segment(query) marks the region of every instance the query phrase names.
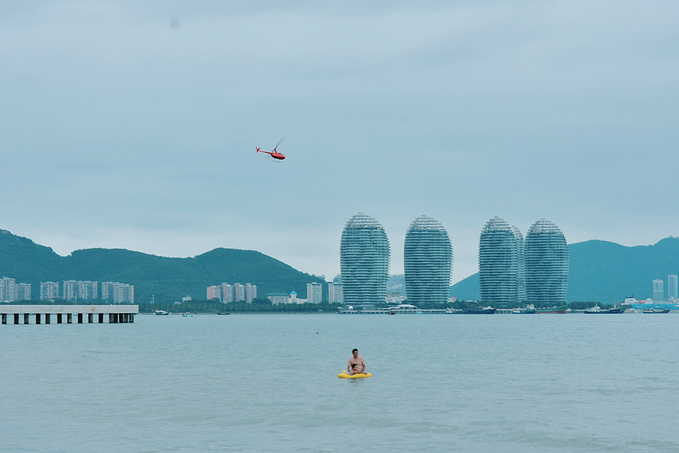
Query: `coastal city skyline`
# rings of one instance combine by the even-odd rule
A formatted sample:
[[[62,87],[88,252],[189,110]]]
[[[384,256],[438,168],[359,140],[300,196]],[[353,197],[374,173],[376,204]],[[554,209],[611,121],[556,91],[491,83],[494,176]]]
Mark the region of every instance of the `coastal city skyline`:
[[[396,275],[388,273],[391,249],[386,231],[375,219],[360,212],[346,222],[344,236],[358,238],[347,241],[348,275],[360,277],[351,284],[363,291],[377,282],[381,292],[388,291],[387,300],[402,300],[409,290],[410,302],[429,303],[434,300],[445,300],[448,296],[500,306],[525,302],[546,303],[576,301],[604,299],[618,302],[629,295],[641,296],[640,300],[667,301],[677,300],[676,264],[671,264],[678,238],[669,236],[651,247],[627,247],[600,241],[590,241],[574,245],[580,265],[575,267],[576,297],[568,288],[570,277],[569,248],[559,227],[544,218],[536,221],[527,232],[526,245],[519,229],[496,216],[488,221],[481,231],[479,239],[479,273],[461,286],[451,285],[449,294],[446,281],[453,263],[452,245],[443,226],[430,217],[421,216],[411,222],[403,248],[407,263],[406,274]],[[65,289],[60,292],[60,284],[53,281],[55,274],[41,270],[48,262],[55,272],[65,275],[59,266],[53,267],[55,255],[52,250],[0,229],[6,252],[0,283],[0,302],[33,300],[64,300],[97,300],[97,280],[102,281],[102,295],[111,291],[105,291],[104,285],[131,289],[130,296],[113,297],[116,304],[134,301],[134,285],[102,280],[100,271],[88,272],[85,260],[85,280],[58,279]],[[248,265],[252,280],[265,285],[269,289],[260,295],[272,300],[270,291],[275,291],[276,303],[285,303],[295,292],[285,293],[286,288],[307,287],[306,297],[295,297],[295,303],[339,302],[343,300],[343,287],[338,279],[323,286],[318,282],[304,281],[317,276],[296,272],[286,264],[258,252],[220,249],[198,257],[180,260],[191,266],[207,258],[222,271],[207,270],[210,281],[217,274],[229,274],[240,267],[229,267],[230,257],[262,257],[270,263],[276,263],[284,273],[293,270],[297,284],[281,278],[273,288],[264,282],[279,272],[257,274],[257,266]],[[231,283],[207,284],[207,300],[216,299],[224,303],[241,300],[249,303],[258,296],[257,285],[249,283]],[[124,256],[141,258],[147,263],[141,268],[153,269],[147,265],[152,262],[165,270],[174,259],[141,254],[131,251],[97,249],[78,252],[77,257],[90,256],[100,261],[108,261],[107,256]],[[148,274],[136,276],[131,270],[140,269],[140,262],[131,259],[125,267],[113,267],[105,272],[128,274],[127,280],[140,283],[146,299],[154,294],[148,292]],[[204,300],[206,292],[202,289],[197,293],[180,284],[171,294],[165,292],[163,297]],[[609,269],[617,269],[618,276],[623,278],[613,288],[609,283],[608,296],[603,286],[591,283],[615,280],[617,274],[606,274]],[[180,266],[163,278],[174,281],[187,270]],[[383,300],[381,296],[370,291],[353,298]],[[641,272],[652,284],[652,289],[636,276]],[[35,285],[40,274],[39,293],[32,293],[32,281]],[[599,262],[588,270],[581,265],[592,261]],[[588,288],[583,292],[583,275],[589,282]],[[155,283],[164,279],[157,273],[152,278]],[[17,274],[11,263],[25,269]],[[72,257],[60,257],[57,262],[66,262]],[[629,287],[627,279],[634,279],[638,282]],[[439,297],[434,289],[440,285],[442,289]],[[373,263],[375,251],[382,255]],[[610,290],[619,294],[611,300]],[[592,275],[601,275],[599,279],[591,280]],[[647,272],[647,268],[656,268],[654,272]],[[590,251],[583,255],[583,246]],[[387,274],[390,282],[385,289]],[[213,261],[218,256],[226,259]],[[20,243],[20,249],[11,252]],[[358,233],[346,234],[353,229]],[[629,269],[631,263],[637,270]],[[651,249],[662,247],[656,252]]]
[[[49,246],[62,256],[86,247],[121,248],[168,257],[191,257],[219,247],[261,251],[301,271],[332,278],[340,272],[339,241],[344,221],[355,212],[368,212],[382,223],[392,244],[403,244],[410,220],[426,213],[445,227],[456,250],[451,283],[458,282],[478,271],[478,236],[482,225],[495,215],[509,220],[525,233],[536,218],[547,218],[561,227],[569,244],[595,239],[631,246],[652,244],[661,238],[678,234],[679,213],[668,208],[668,197],[678,191],[673,145],[678,137],[672,119],[678,114],[679,39],[674,31],[679,5],[668,1],[651,4],[596,2],[527,2],[511,6],[500,3],[401,2],[334,4],[239,4],[158,2],[40,2],[6,4],[0,22],[3,37],[1,83],[5,89],[0,117],[0,156],[3,162],[3,228]],[[288,137],[278,148],[287,158],[278,164],[254,148],[269,150],[283,137]],[[393,247],[390,273],[404,273],[403,248]]]

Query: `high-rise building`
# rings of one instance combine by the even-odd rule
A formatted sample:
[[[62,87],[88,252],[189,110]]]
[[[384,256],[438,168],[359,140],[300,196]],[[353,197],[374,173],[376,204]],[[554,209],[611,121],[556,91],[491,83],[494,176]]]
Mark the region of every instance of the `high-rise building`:
[[[330,285],[332,285],[333,298],[332,302],[337,303],[343,303],[343,290],[342,283],[338,282],[333,282],[328,284],[329,292],[330,290]]]
[[[388,275],[390,260],[390,248],[388,239],[383,227],[373,218],[363,213],[358,213],[347,221],[342,233],[340,248],[340,261],[344,303],[353,305],[382,303],[386,301]]]
[[[54,301],[55,299],[59,299],[59,283],[55,282],[41,282],[40,287],[41,285],[40,292],[40,300]]]
[[[114,303],[118,304],[121,303],[134,303],[134,285],[127,284],[123,283],[115,283],[114,289],[115,291],[114,299]]]
[[[70,280],[66,281],[63,281],[63,292],[62,297],[65,301],[69,301],[76,300],[78,295],[78,282],[74,280]]]
[[[556,306],[565,305],[568,279],[569,261],[569,253],[566,240],[560,229],[553,223],[544,219],[540,219],[531,226],[525,239],[525,265],[527,301],[538,306]]]
[[[246,300],[245,299],[245,290],[244,285],[243,285],[239,283],[234,283],[233,288],[234,286],[234,301],[238,301],[237,302]]]
[[[520,268],[523,272],[523,262],[520,267],[519,240],[520,232],[515,227],[511,227],[506,221],[496,216],[488,221],[481,232],[479,246],[479,276],[481,303],[485,305],[500,306],[514,305],[521,302],[520,294]]]
[[[117,284],[111,281],[103,282],[102,283],[101,299],[107,303],[114,303],[115,295],[115,285]]]
[[[252,303],[253,299],[257,298],[257,285],[249,283],[243,285],[239,283],[235,283],[231,285],[227,283],[223,283],[219,285],[213,285],[206,288],[208,300],[218,299],[222,303],[227,303],[243,301],[247,303]]]
[[[667,297],[668,301],[675,301],[679,299],[678,294],[678,279],[677,275],[668,275],[668,282]]]
[[[522,303],[526,301],[526,291],[525,268],[525,248],[524,239],[520,231],[516,226],[512,226],[512,229],[516,238],[517,244],[517,280],[518,278],[517,294],[518,302]]]
[[[451,242],[447,232],[441,224],[432,218],[423,215],[413,220],[406,233],[404,248],[404,260],[406,295],[409,304],[417,305],[429,302],[438,303],[446,303],[448,298],[453,258],[453,252]]]
[[[208,287],[207,288],[207,299],[208,301],[216,299],[220,301],[221,303],[221,286],[213,285]]]
[[[110,282],[101,282],[102,290],[101,299],[109,303],[119,304],[122,303],[134,303],[134,285],[124,283]]]
[[[244,299],[246,303],[252,303],[252,300],[257,297],[257,286],[250,283],[246,283],[244,286],[244,293],[245,299]]]
[[[313,282],[311,283],[307,283],[307,303],[311,303],[318,304],[322,302],[322,284],[317,282]]]
[[[234,291],[233,286],[227,283],[222,283],[221,286],[221,297],[220,299],[222,303],[227,303],[234,302]]]
[[[330,303],[334,303],[335,301],[334,286],[334,282],[329,282],[327,283],[328,297],[328,302]]]
[[[94,281],[77,281],[78,299],[81,300],[86,301],[98,299],[98,282]]]
[[[31,300],[31,283],[17,283],[16,286],[16,301],[26,301]]]
[[[664,301],[664,284],[663,280],[658,279],[654,279],[656,280],[653,280],[653,295],[652,297],[653,301],[657,302]]]
[[[0,302],[12,302],[16,300],[16,282],[14,278],[2,277],[0,280]]]

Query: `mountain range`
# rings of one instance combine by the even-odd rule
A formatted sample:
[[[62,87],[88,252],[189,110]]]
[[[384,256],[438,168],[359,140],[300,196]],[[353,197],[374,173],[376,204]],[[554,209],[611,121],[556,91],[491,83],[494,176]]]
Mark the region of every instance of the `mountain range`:
[[[280,261],[256,251],[221,248],[190,258],[170,258],[121,249],[92,249],[78,250],[66,257],[58,255],[49,247],[36,244],[32,240],[15,235],[5,230],[0,230],[0,277],[14,278],[17,283],[32,283],[32,298],[37,300],[40,296],[40,282],[72,280],[111,281],[135,285],[135,302],[148,302],[153,295],[156,302],[177,302],[187,295],[194,299],[206,299],[208,286],[226,283],[251,283],[257,285],[257,296],[263,298],[271,292],[288,292],[295,290],[301,299],[306,297],[306,284],[310,282],[324,282],[323,278],[300,272]]]
[[[258,286],[258,297],[263,297],[272,292],[288,292],[295,290],[301,299],[306,297],[306,284],[310,282],[323,282],[324,278],[300,272],[280,261],[256,251],[220,248],[189,258],[174,258],[157,256],[123,249],[92,249],[78,250],[66,257],[58,255],[49,247],[39,245],[27,238],[17,236],[5,230],[0,230],[0,277],[12,277],[19,283],[32,283],[33,299],[39,299],[40,282],[70,280],[113,281],[135,285],[135,301],[146,302],[153,296],[159,303],[176,301],[187,295],[195,299],[206,299],[206,287],[223,283],[252,283]],[[628,296],[643,299],[652,297],[652,280],[659,279],[667,283],[667,275],[679,275],[679,237],[667,237],[653,245],[629,247],[606,241],[592,240],[569,245],[570,262],[567,301],[595,301],[608,304],[621,301]],[[477,300],[479,296],[479,277],[477,273],[452,286],[449,294],[463,300]],[[403,289],[403,282],[393,275],[390,280]]]

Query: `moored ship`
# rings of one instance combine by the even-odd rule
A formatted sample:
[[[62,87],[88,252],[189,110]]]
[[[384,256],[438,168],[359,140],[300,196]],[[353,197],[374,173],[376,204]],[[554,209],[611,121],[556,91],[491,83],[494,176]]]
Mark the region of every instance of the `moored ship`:
[[[536,314],[537,312],[533,304],[528,305],[524,307],[518,308],[513,309],[512,312],[514,314]]]
[[[584,313],[589,314],[617,314],[622,313],[625,311],[621,308],[611,308],[603,309],[597,305],[594,306],[588,309],[584,310]]]

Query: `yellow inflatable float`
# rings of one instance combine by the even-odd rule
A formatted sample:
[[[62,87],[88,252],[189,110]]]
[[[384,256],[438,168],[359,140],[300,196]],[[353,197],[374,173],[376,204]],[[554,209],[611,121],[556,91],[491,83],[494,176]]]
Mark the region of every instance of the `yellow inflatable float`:
[[[352,375],[347,374],[346,370],[343,370],[339,375],[338,373],[338,378],[345,379],[358,379],[372,377],[372,373],[359,373]]]

